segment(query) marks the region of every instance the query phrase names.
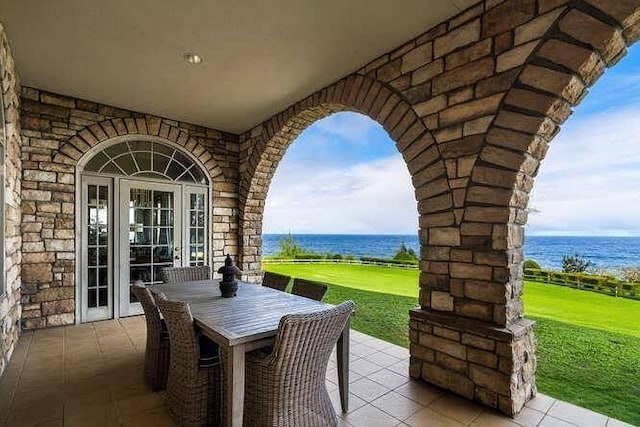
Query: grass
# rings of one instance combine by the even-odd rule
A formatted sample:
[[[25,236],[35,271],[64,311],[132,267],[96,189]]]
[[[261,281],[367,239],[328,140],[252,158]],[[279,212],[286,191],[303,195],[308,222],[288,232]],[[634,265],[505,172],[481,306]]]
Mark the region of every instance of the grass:
[[[349,288],[404,296],[413,297],[414,303],[418,293],[418,270],[395,267],[386,267],[369,265],[347,264],[292,264],[266,264],[262,266],[265,270],[297,277],[302,277],[327,283],[348,285]]]
[[[537,358],[537,383],[539,391],[552,396],[593,410],[630,423],[640,425],[640,301],[617,298],[590,292],[526,281],[524,300],[527,317],[536,320]],[[330,284],[325,301],[336,304],[350,298],[357,303],[357,312],[352,321],[353,328],[396,344],[408,346],[408,310],[417,305],[418,271],[391,267],[347,265],[296,264],[269,264],[264,266],[265,270],[321,281]]]

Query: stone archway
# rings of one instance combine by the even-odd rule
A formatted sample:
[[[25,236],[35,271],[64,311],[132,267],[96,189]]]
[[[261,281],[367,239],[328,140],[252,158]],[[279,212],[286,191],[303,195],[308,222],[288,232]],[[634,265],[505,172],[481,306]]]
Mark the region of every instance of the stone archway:
[[[225,179],[222,168],[217,164],[212,154],[205,146],[201,144],[186,131],[174,125],[163,123],[162,119],[155,117],[147,116],[143,118],[128,118],[124,119],[116,118],[93,124],[81,130],[74,136],[60,146],[59,151],[52,161],[63,164],[76,165],[79,159],[93,147],[113,138],[125,135],[135,137],[135,135],[159,137],[181,146],[197,159],[207,171],[212,182],[221,181]]]
[[[22,278],[23,328],[30,329],[69,324],[76,322],[76,236],[78,231],[76,201],[79,196],[77,170],[78,162],[84,153],[110,139],[134,137],[156,138],[184,148],[205,170],[211,182],[211,219],[210,229],[217,233],[212,241],[211,253],[214,265],[224,261],[223,251],[235,254],[237,246],[236,222],[237,206],[235,167],[235,156],[217,147],[233,137],[219,132],[187,124],[48,93],[23,87],[22,128],[28,135],[23,137],[23,151],[29,153],[28,161],[23,163],[22,192],[22,234],[28,244],[22,246],[23,274]]]
[[[523,318],[522,291],[523,242],[528,200],[539,165],[559,127],[570,115],[572,106],[577,104],[586,93],[586,87],[594,83],[606,67],[615,64],[624,54],[626,46],[640,37],[640,0],[609,2],[593,0],[582,2],[540,2],[537,15],[526,12],[532,2],[506,1],[483,15],[483,24],[492,22],[489,13],[514,15],[508,36],[520,42],[520,53],[503,59],[514,68],[503,73],[502,84],[504,95],[492,112],[493,116],[471,156],[470,179],[464,189],[459,222],[460,242],[451,246],[448,271],[440,279],[430,270],[430,300],[422,301],[422,309],[412,312],[412,355],[417,364],[412,366],[412,374],[510,414],[518,413],[526,401],[535,395],[535,342],[531,323]],[[518,13],[529,13],[523,24],[518,22]],[[434,304],[435,295],[452,305]],[[501,55],[496,55],[496,72],[500,69]],[[536,34],[532,42],[526,39]]]
[[[269,120],[245,136],[246,147],[241,162],[243,167],[240,184],[240,214],[241,266],[248,280],[258,280],[261,274],[260,269],[262,222],[265,201],[270,182],[286,150],[302,131],[314,122],[335,112],[349,110],[361,113],[380,123],[394,141],[405,161],[413,181],[419,212],[442,211],[452,210],[452,201],[444,164],[435,140],[423,122],[415,113],[408,102],[391,87],[367,76],[352,75],[312,95]],[[421,239],[429,239],[426,235],[421,235]]]
[[[538,166],[559,126],[569,115],[572,107],[606,67],[622,56],[626,45],[640,38],[640,0],[613,2],[601,0],[506,0],[482,2],[366,65],[356,73],[298,103],[241,137],[240,228],[243,268],[257,277],[260,266],[261,222],[265,196],[272,174],[289,143],[310,123],[335,111],[353,108],[381,122],[392,135],[409,166],[419,203],[421,251],[420,308],[411,312],[411,375],[513,415],[535,394],[535,345],[533,323],[523,318],[522,293],[522,241],[528,198]],[[431,151],[434,157],[422,164],[420,172],[411,167],[417,158],[427,159]],[[387,99],[398,97],[401,101],[382,101],[375,93],[391,92]]]

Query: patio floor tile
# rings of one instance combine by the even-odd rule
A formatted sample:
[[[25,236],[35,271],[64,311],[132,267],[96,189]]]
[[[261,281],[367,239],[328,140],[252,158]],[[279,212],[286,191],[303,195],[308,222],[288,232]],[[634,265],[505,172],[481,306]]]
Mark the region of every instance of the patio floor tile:
[[[548,415],[543,418],[543,419],[538,426],[539,427],[576,427],[576,424],[569,423],[554,417]]]
[[[607,417],[589,410],[561,401],[556,401],[548,412],[549,415],[562,420],[584,427],[604,427],[607,423]]]
[[[395,392],[391,391],[375,400],[370,404],[400,420],[403,420],[409,417],[423,408],[423,406]]]
[[[377,364],[381,366],[386,367],[399,363],[400,359],[387,354],[381,351],[377,352],[364,357],[364,359]]]
[[[413,427],[422,427],[426,426],[433,427],[456,427],[464,425],[429,408],[424,408],[405,420],[404,423]]]
[[[350,385],[350,391],[355,395],[359,397],[367,402],[370,402],[387,393],[391,390],[390,389],[371,380],[367,378],[363,378],[351,384]]]
[[[478,404],[455,396],[446,395],[436,400],[429,405],[429,408],[441,413],[446,416],[466,425],[478,417],[478,416],[486,410]]]
[[[365,357],[370,355],[379,351],[379,350],[375,349],[372,347],[370,347],[365,344],[358,343],[350,348],[350,354],[356,356],[361,357]]]
[[[372,405],[366,405],[343,418],[355,427],[396,427],[401,421],[388,414]]]
[[[350,369],[359,374],[365,376],[383,369],[383,367],[370,361],[363,359],[359,359],[350,361]]]
[[[554,403],[556,399],[553,398],[540,393],[538,393],[535,398],[527,402],[525,406],[532,409],[545,413],[549,410]]]
[[[394,389],[394,391],[422,405],[428,405],[443,395],[443,391],[435,387],[428,384],[415,381],[411,381],[403,385]]]
[[[521,425],[525,427],[533,427],[537,426],[545,415],[543,412],[540,412],[525,406],[519,414],[514,419],[514,421]]]
[[[395,388],[400,386],[408,382],[409,378],[405,375],[401,375],[387,369],[383,369],[369,375],[368,378],[384,386],[391,388]]]
[[[159,393],[153,393],[144,382],[142,374],[146,332],[144,317],[138,317],[22,333],[12,359],[0,381],[0,425],[15,427],[73,427],[80,426],[117,427],[167,427],[175,425],[166,409]],[[330,363],[327,370],[327,387],[341,426],[427,426],[431,427],[484,426],[508,427],[523,426],[583,426],[624,427],[628,425],[593,412],[540,394],[528,404],[514,420],[451,394],[441,389],[409,378],[408,350],[352,330],[351,336],[350,391],[350,410],[348,414],[341,414],[336,364]]]

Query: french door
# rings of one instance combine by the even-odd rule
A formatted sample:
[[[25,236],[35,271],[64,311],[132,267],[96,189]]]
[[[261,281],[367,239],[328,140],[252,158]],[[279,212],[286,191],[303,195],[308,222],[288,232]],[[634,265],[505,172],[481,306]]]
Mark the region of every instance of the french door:
[[[81,322],[92,321],[141,314],[143,309],[129,288],[138,279],[148,285],[162,282],[161,268],[207,264],[208,230],[207,188],[163,182],[90,176],[83,176],[82,195],[83,214],[82,255],[81,299]]]
[[[81,238],[84,243],[81,254],[82,275],[81,280],[82,286],[80,296],[76,302],[82,305],[81,314],[82,321],[91,321],[113,318],[113,273],[112,269],[113,247],[113,192],[110,178],[96,177],[84,177],[82,191],[82,203],[81,220],[83,225]]]
[[[164,267],[182,266],[182,248],[181,224],[182,214],[181,186],[173,184],[155,183],[124,180],[120,180],[120,269],[120,287],[119,310],[121,317],[142,313],[142,307],[129,288],[134,281],[140,280],[146,284],[153,284],[162,282],[161,272]]]

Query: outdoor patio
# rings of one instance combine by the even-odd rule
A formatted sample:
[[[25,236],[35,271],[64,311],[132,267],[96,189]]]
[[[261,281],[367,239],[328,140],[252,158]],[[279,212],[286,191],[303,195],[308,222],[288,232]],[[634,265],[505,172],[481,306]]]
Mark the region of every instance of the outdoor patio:
[[[164,407],[161,393],[152,393],[143,381],[142,373],[146,331],[144,317],[138,316],[125,319],[91,323],[85,325],[46,329],[23,333],[8,368],[0,382],[0,394],[7,397],[0,400],[0,413],[3,425],[15,427],[24,426],[149,426],[158,427],[175,425]],[[409,355],[408,350],[352,330],[350,413],[339,417],[340,424],[366,427],[403,425],[418,426],[621,426],[625,424],[596,413],[541,395],[530,401],[520,414],[513,420],[437,388],[407,377]],[[327,386],[339,414],[339,402],[335,364],[332,358],[327,377]]]
[[[202,2],[196,7],[177,9],[173,3],[70,1],[33,3],[9,0],[0,3],[0,149],[5,185],[0,187],[0,247],[4,254],[0,277],[0,414],[5,425],[171,425],[159,394],[150,392],[141,379],[145,329],[141,306],[129,291],[132,282],[158,283],[161,267],[209,266],[215,273],[230,253],[248,282],[261,283],[263,214],[270,183],[285,152],[303,130],[320,119],[341,111],[356,111],[383,126],[405,161],[415,195],[421,258],[416,307],[409,312],[407,333],[411,342],[411,375],[422,382],[409,380],[409,351],[354,333],[350,413],[340,420],[346,425],[615,425],[606,417],[544,397],[536,397],[536,345],[533,322],[524,316],[522,271],[524,232],[534,178],[557,131],[607,67],[613,66],[640,37],[640,0],[453,0],[393,2],[342,1],[266,3]],[[327,386],[336,395],[332,365]],[[240,414],[241,398],[231,406]]]

